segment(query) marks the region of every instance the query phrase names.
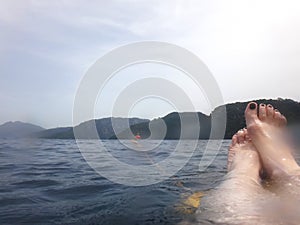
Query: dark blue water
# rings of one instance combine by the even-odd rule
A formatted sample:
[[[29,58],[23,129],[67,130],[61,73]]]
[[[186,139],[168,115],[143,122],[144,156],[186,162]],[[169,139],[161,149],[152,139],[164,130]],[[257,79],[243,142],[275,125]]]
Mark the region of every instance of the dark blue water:
[[[193,215],[178,211],[177,207],[183,199],[182,197],[197,191],[207,190],[217,185],[221,178],[226,172],[226,160],[229,141],[224,141],[223,145],[213,163],[204,171],[199,171],[199,163],[207,141],[200,141],[193,156],[185,166],[170,178],[159,183],[141,187],[136,187],[113,183],[96,172],[87,164],[77,147],[76,142],[72,140],[0,140],[0,224],[111,224],[115,225],[128,224],[175,224]],[[148,159],[141,156],[138,160],[131,150],[126,148],[117,141],[106,141],[105,145],[112,150],[119,150],[113,154],[128,163],[137,164],[142,161],[146,163]],[[154,161],[166,159],[178,141],[164,141],[152,154]],[[186,148],[190,148],[187,143]]]

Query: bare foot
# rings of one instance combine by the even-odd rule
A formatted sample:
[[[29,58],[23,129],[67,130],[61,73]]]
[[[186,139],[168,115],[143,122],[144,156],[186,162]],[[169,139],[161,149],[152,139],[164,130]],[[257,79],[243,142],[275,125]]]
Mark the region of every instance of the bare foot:
[[[269,219],[274,217],[267,217],[265,206],[274,197],[271,193],[263,188],[260,182],[260,178],[259,173],[262,166],[260,161],[259,154],[249,138],[247,130],[243,129],[236,133],[232,138],[232,142],[228,152],[228,172],[221,184],[207,193],[201,200],[201,204],[199,209],[196,213],[198,224],[203,224],[203,221],[209,221],[213,224],[276,224]]]
[[[260,156],[263,164],[264,170],[270,178],[279,178],[285,175],[290,175],[299,173],[299,167],[294,158],[292,154],[292,150],[284,138],[284,127],[286,123],[286,119],[279,111],[274,109],[273,106],[269,105],[261,104],[259,106],[254,102],[250,102],[245,111],[245,115],[248,133]]]
[[[259,155],[255,147],[249,138],[248,133],[246,128],[237,132],[232,138],[232,142],[228,152],[228,162],[227,164],[228,172],[233,173],[236,175],[243,175],[248,177],[256,182],[260,181],[259,173],[262,167],[260,161]]]

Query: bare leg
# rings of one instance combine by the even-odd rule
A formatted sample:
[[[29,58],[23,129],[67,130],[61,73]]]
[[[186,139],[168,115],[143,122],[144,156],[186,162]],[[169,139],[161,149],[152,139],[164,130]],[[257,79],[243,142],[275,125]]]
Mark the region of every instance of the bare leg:
[[[248,178],[252,182],[260,185],[260,181],[259,172],[262,167],[260,161],[260,159],[255,147],[250,140],[246,129],[242,129],[236,134],[232,138],[232,142],[228,152],[228,161],[227,165],[228,173],[227,177],[237,177],[244,176]]]
[[[206,219],[215,223],[228,224],[265,224],[266,220],[264,211],[263,210],[262,202],[268,201],[272,195],[261,186],[259,173],[262,166],[261,165],[259,155],[255,147],[249,139],[247,134],[247,130],[243,129],[233,136],[232,141],[228,154],[228,173],[219,187],[214,190],[207,196],[202,199],[202,208],[197,212],[199,216],[198,218],[203,219],[200,214],[203,213]],[[198,219],[201,224],[204,221]]]
[[[294,158],[291,151],[293,151],[284,138],[285,132],[284,126],[286,122],[285,117],[281,115],[279,111],[274,109],[271,105],[260,104],[259,106],[253,102],[248,104],[245,113],[246,122],[249,135],[253,143],[257,149],[260,155],[263,165],[264,169],[267,173],[270,178],[278,179],[283,177],[283,176],[300,175],[299,167]]]
[[[265,171],[271,180],[269,187],[270,190],[277,194],[281,201],[276,204],[273,204],[272,210],[274,211],[273,215],[275,215],[279,218],[286,224],[299,224],[300,218],[299,199],[300,201],[300,169],[292,153],[294,151],[288,143],[285,129],[286,119],[279,111],[274,109],[271,105],[260,104],[259,106],[253,102],[248,104],[245,113],[246,122],[249,135],[259,154]]]

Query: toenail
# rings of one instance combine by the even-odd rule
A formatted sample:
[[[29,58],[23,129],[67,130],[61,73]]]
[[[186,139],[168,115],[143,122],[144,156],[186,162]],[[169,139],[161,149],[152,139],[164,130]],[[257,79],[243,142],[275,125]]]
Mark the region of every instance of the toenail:
[[[272,105],[268,105],[269,108],[272,108]]]
[[[265,104],[261,103],[263,104],[260,104],[261,107],[265,107]]]
[[[256,104],[255,103],[251,103],[249,107],[252,111],[253,110],[256,108]]]

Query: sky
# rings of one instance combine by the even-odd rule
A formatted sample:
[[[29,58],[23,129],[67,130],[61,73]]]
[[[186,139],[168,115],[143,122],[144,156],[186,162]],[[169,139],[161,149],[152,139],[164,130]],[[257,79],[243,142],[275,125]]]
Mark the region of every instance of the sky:
[[[48,128],[72,125],[73,104],[76,92],[82,79],[90,67],[102,56],[116,48],[134,42],[154,40],[171,43],[187,49],[199,57],[210,70],[218,84],[225,103],[263,98],[290,98],[300,102],[299,90],[300,78],[300,2],[296,0],[184,0],[180,1],[170,0],[87,1],[23,0],[0,0],[0,7],[0,124],[9,121],[21,121],[33,123]],[[122,93],[122,89],[134,81],[153,76],[160,77],[171,81],[185,90],[198,111],[202,111],[208,114],[211,110],[203,92],[196,89],[192,81],[187,79],[184,73],[165,65],[145,64],[147,65],[134,65],[119,72],[105,87],[95,103],[95,119],[112,115],[110,109],[114,102],[114,97]],[[149,97],[141,99],[132,106],[128,115],[149,118],[161,117],[176,109],[167,99]]]

